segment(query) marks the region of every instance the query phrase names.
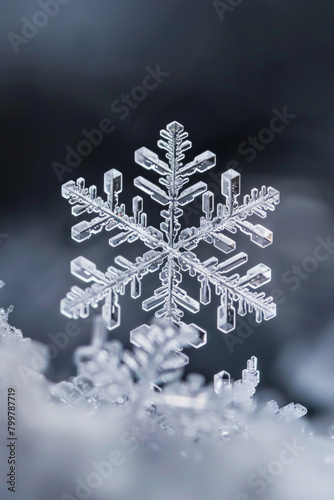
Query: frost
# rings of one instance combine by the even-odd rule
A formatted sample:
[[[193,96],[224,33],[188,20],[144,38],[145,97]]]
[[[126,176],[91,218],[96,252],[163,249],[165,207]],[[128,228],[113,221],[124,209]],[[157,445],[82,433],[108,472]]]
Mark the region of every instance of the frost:
[[[159,229],[147,224],[147,215],[143,210],[143,198],[136,195],[132,201],[132,215],[128,215],[124,204],[118,201],[123,188],[122,174],[114,168],[104,174],[104,190],[107,196],[105,200],[97,194],[96,186],[85,187],[84,178],[64,183],[61,194],[73,205],[72,214],[77,217],[85,213],[96,215],[89,221],[82,221],[72,227],[72,239],[81,242],[104,229],[108,231],[118,231],[108,241],[113,248],[125,242],[142,241],[149,250],[132,261],[119,254],[115,259],[116,266],[109,266],[106,272],[99,271],[94,263],[83,257],[75,258],[71,264],[71,273],[86,283],[94,282],[84,290],[75,285],[61,302],[61,312],[70,318],[88,317],[90,307],[96,308],[103,301],[102,316],[105,324],[110,331],[120,325],[120,309],[118,296],[124,294],[126,286],[130,282],[132,299],[141,296],[141,280],[146,274],[159,271],[161,285],[152,296],[143,301],[142,306],[146,312],[159,308],[155,314],[156,318],[162,318],[177,326],[183,325],[184,309],[193,313],[199,312],[200,304],[210,304],[212,286],[222,302],[217,311],[217,328],[225,334],[235,329],[236,311],[234,304],[238,305],[238,314],[244,315],[255,310],[256,321],[268,320],[276,316],[276,307],[271,297],[266,297],[264,292],[252,292],[271,280],[271,269],[261,263],[241,275],[233,272],[248,260],[247,253],[241,252],[220,262],[215,256],[202,262],[194,252],[201,240],[211,245],[227,255],[236,249],[236,242],[225,233],[235,234],[240,231],[248,235],[253,243],[263,248],[272,243],[273,233],[259,224],[254,225],[248,220],[251,216],[266,217],[268,210],[272,212],[279,201],[279,192],[271,187],[252,190],[250,195],[244,196],[242,204],[237,201],[240,191],[240,175],[232,169],[222,174],[221,190],[226,201],[215,204],[213,192],[207,191],[207,186],[202,180],[184,189],[193,174],[202,173],[214,167],[216,163],[215,155],[207,150],[189,163],[183,164],[184,152],[192,147],[183,126],[177,122],[172,122],[162,131],[158,146],[166,151],[167,164],[153,152],[143,147],[135,152],[135,161],[145,169],[152,170],[159,175],[158,185],[140,176],[134,180],[134,185],[164,207],[161,213],[162,221]],[[183,213],[182,208],[201,195],[204,216],[200,218],[199,226],[182,228],[179,221]],[[187,272],[201,283],[199,301],[189,295],[181,286],[183,272]],[[205,343],[205,331],[202,330],[202,340],[197,342],[197,347]]]
[[[23,335],[22,335],[21,331],[14,327],[9,325],[8,320],[9,313],[13,311],[13,306],[11,306],[6,310],[0,307],[0,344],[9,346],[16,344],[21,345],[27,343],[28,339],[23,339]],[[0,289],[6,284],[0,279]]]
[[[8,324],[8,318],[9,314],[13,309],[12,305],[7,310],[0,308],[0,344],[10,345],[17,344],[21,345],[28,340],[23,338],[21,331],[12,326]]]

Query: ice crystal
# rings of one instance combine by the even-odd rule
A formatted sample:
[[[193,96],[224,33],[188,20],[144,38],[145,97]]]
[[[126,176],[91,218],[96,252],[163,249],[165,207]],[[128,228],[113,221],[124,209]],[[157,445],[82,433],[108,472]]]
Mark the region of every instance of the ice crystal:
[[[183,324],[184,308],[194,314],[198,312],[201,304],[210,304],[212,285],[222,301],[217,311],[217,328],[226,334],[235,328],[235,301],[238,305],[238,314],[243,315],[254,310],[257,322],[270,319],[276,315],[276,307],[271,297],[266,297],[264,292],[251,292],[271,280],[271,269],[261,262],[241,276],[237,273],[226,275],[248,261],[247,253],[241,252],[221,262],[214,256],[202,262],[194,252],[200,241],[205,241],[226,254],[235,250],[237,244],[225,232],[235,234],[238,230],[249,235],[252,242],[263,248],[272,243],[272,232],[259,224],[254,225],[247,220],[252,214],[264,218],[269,210],[274,210],[279,200],[279,192],[271,187],[252,190],[250,195],[245,196],[241,205],[237,201],[240,191],[240,174],[231,169],[222,174],[221,189],[226,203],[218,203],[215,210],[213,193],[207,190],[207,186],[202,180],[183,190],[193,174],[202,173],[214,167],[216,163],[215,155],[209,151],[202,153],[189,163],[183,164],[184,152],[192,146],[182,125],[174,121],[159,133],[164,138],[158,141],[158,146],[166,151],[167,163],[163,161],[153,152],[143,147],[135,152],[135,161],[144,168],[156,172],[163,188],[140,176],[134,180],[134,185],[149,195],[156,202],[166,207],[161,211],[162,222],[159,229],[147,225],[147,215],[143,211],[143,199],[136,195],[132,201],[133,215],[127,215],[124,204],[119,204],[118,197],[122,190],[122,173],[113,168],[104,174],[104,190],[107,195],[106,201],[97,195],[96,185],[86,188],[84,178],[64,183],[61,194],[73,205],[71,214],[78,216],[84,213],[97,214],[90,222],[82,221],[72,227],[72,238],[79,243],[104,229],[108,231],[118,229],[118,233],[109,239],[109,243],[113,248],[125,242],[142,241],[149,250],[132,262],[120,254],[114,259],[118,267],[110,266],[105,273],[99,271],[94,263],[83,257],[78,257],[71,262],[71,273],[85,282],[93,282],[92,286],[84,289],[74,286],[61,303],[61,312],[67,316],[74,318],[89,316],[89,306],[96,307],[103,301],[102,314],[106,327],[110,330],[120,325],[120,308],[117,295],[124,294],[126,285],[131,281],[131,297],[136,298],[141,295],[141,281],[144,275],[158,271],[161,285],[152,296],[142,302],[143,310],[148,311],[159,307],[156,317],[165,319],[178,326]],[[190,203],[201,194],[203,214],[199,226],[182,228],[179,220],[183,213],[182,207]],[[181,288],[182,274],[185,270],[200,282],[200,303]],[[203,342],[198,342],[197,347],[205,343],[205,331],[202,335]]]
[[[133,352],[125,351],[118,340],[108,341],[104,324],[101,317],[97,316],[95,320],[91,344],[76,349],[74,359],[77,369],[77,375],[68,381],[64,381],[52,386],[50,393],[53,401],[70,406],[86,406],[93,413],[103,409],[119,409],[124,417],[137,418],[144,415],[148,416],[170,434],[197,440],[204,437],[215,440],[220,439],[226,440],[235,435],[249,436],[251,423],[250,419],[256,408],[253,398],[260,380],[256,356],[249,359],[240,380],[233,382],[228,372],[222,371],[215,375],[213,384],[206,385],[204,377],[199,374],[190,374],[183,380],[183,368],[188,362],[188,357],[180,351],[199,336],[194,329],[185,327],[178,329],[166,322],[157,322],[151,326],[143,325],[131,333],[131,340],[134,345]],[[274,416],[288,422],[299,418],[307,412],[302,405],[291,403],[280,410],[276,401],[270,401],[262,410],[263,415]]]
[[[96,410],[102,405],[109,405],[121,406],[145,399],[143,395],[148,393],[160,383],[165,383],[181,377],[183,367],[189,362],[188,356],[181,352],[184,347],[196,341],[198,334],[193,328],[182,328],[178,330],[165,322],[160,322],[151,326],[142,325],[131,332],[131,340],[134,346],[133,354],[124,350],[120,342],[116,340],[108,341],[104,324],[101,316],[95,318],[91,345],[77,348],[75,352],[74,359],[77,369],[77,376],[68,382],[64,381],[54,386],[51,393],[54,400],[71,405],[75,405],[84,402]]]

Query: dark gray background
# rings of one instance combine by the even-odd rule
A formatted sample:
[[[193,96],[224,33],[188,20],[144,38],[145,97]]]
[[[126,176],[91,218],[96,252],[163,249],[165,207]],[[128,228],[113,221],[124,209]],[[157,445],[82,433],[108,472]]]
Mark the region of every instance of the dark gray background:
[[[189,0],[96,1],[72,0],[32,38],[15,53],[7,36],[10,31],[21,35],[23,15],[31,20],[40,7],[37,1],[2,2],[0,19],[1,95],[1,196],[0,233],[9,235],[0,239],[0,276],[7,284],[1,291],[1,305],[15,305],[10,322],[23,330],[24,335],[48,343],[48,333],[63,332],[67,319],[59,314],[59,302],[72,285],[82,284],[70,274],[69,261],[80,254],[95,261],[103,271],[120,252],[132,259],[143,250],[137,244],[112,250],[107,244],[109,234],[103,233],[80,245],[70,239],[70,226],[75,223],[67,203],[60,195],[60,183],[52,168],[53,161],[64,162],[66,145],[74,147],[83,139],[82,130],[95,128],[103,117],[110,117],[117,127],[72,173],[64,175],[64,181],[82,176],[102,190],[103,173],[114,166],[123,172],[125,188],[122,199],[130,208],[130,196],[137,194],[132,185],[134,177],[144,174],[152,180],[157,179],[133,163],[134,151],[144,145],[157,151],[156,143],[160,129],[173,120],[183,123],[193,143],[187,161],[208,148],[217,154],[217,173],[224,171],[232,159],[240,162],[244,195],[254,186],[272,185],[282,192],[281,206],[262,223],[275,232],[274,244],[263,250],[250,244],[245,236],[237,236],[238,249],[250,252],[250,265],[263,262],[273,268],[273,279],[266,292],[279,288],[283,294],[276,319],[261,324],[248,339],[231,354],[222,335],[216,328],[216,298],[192,320],[208,329],[208,344],[200,350],[190,350],[190,370],[204,373],[210,379],[218,370],[227,369],[235,379],[251,355],[258,355],[263,385],[273,386],[283,394],[280,403],[285,404],[291,399],[305,404],[311,409],[326,411],[333,406],[333,349],[334,345],[333,284],[334,256],[330,255],[292,291],[291,285],[282,281],[283,274],[312,255],[319,237],[325,238],[333,232],[333,199],[332,192],[334,151],[332,137],[334,122],[333,90],[334,2],[314,0],[245,0],[221,21],[211,1]],[[269,125],[273,108],[282,109],[298,116],[250,163],[237,150],[240,143]],[[171,74],[123,120],[110,109],[111,102],[141,83],[148,66],[155,67]],[[90,325],[80,320],[81,333],[53,360],[49,376],[58,380],[72,373],[72,356],[75,346],[89,342]],[[150,319],[142,310],[139,301],[130,300],[128,293],[121,301],[123,312],[122,326],[112,334],[128,345],[129,330]],[[144,201],[150,224],[159,224],[159,212],[146,196]],[[149,296],[155,278],[149,276],[143,280],[143,298]],[[199,285],[197,281],[185,279],[187,289],[197,296]],[[212,247],[200,248],[203,255],[211,255]],[[205,173],[211,190],[218,185]],[[189,219],[192,226],[198,223],[199,213]]]

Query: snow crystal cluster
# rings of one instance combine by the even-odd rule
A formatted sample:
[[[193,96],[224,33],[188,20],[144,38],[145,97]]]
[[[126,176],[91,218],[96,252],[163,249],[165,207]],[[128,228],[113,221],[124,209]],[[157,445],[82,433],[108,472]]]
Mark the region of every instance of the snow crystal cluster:
[[[247,437],[249,430],[245,418],[248,413],[256,411],[253,399],[259,380],[256,357],[251,357],[242,373],[242,378],[235,382],[231,381],[229,373],[222,371],[215,375],[213,385],[205,385],[205,378],[198,374],[190,374],[182,381],[182,369],[190,360],[181,350],[197,337],[197,333],[194,329],[184,328],[178,329],[166,322],[142,326],[131,332],[131,339],[134,346],[133,352],[124,351],[118,340],[107,341],[105,329],[101,317],[96,316],[91,345],[77,348],[74,357],[78,374],[69,381],[57,384],[51,388],[52,400],[71,406],[84,405],[92,414],[107,407],[116,408],[120,407],[125,414],[132,413],[136,416],[148,415],[152,418],[159,418],[170,432],[180,437],[189,436],[197,440],[203,435],[210,436],[215,440],[228,439],[237,434]],[[303,406],[291,404],[280,409],[275,401],[271,401],[261,410],[289,422],[304,415],[307,411]]]

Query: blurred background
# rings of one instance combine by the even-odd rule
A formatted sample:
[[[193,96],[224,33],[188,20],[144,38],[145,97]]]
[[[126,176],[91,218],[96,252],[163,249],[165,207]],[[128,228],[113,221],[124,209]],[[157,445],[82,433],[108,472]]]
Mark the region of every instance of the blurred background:
[[[69,320],[59,313],[59,303],[73,284],[83,286],[70,272],[70,261],[80,254],[95,262],[103,272],[119,252],[131,259],[145,251],[138,243],[112,249],[108,244],[109,233],[101,233],[79,245],[70,238],[71,226],[78,221],[71,216],[69,205],[60,195],[61,183],[83,176],[103,194],[103,172],[114,167],[124,172],[124,191],[121,198],[130,211],[132,196],[138,194],[132,180],[141,174],[153,181],[157,178],[134,163],[134,151],[143,145],[158,152],[159,130],[174,120],[181,122],[189,133],[194,148],[187,152],[187,161],[208,149],[217,154],[217,168],[193,179],[204,180],[219,199],[219,177],[224,170],[235,166],[242,174],[242,194],[248,193],[251,188],[271,185],[281,191],[281,205],[262,224],[274,231],[274,244],[264,249],[250,244],[247,235],[237,235],[237,249],[249,253],[249,267],[262,262],[272,267],[272,282],[264,287],[267,294],[273,293],[278,303],[278,317],[255,327],[249,317],[238,318],[237,330],[228,339],[216,329],[217,296],[194,317],[185,317],[209,330],[207,346],[189,350],[190,362],[188,371],[203,372],[209,381],[216,372],[224,369],[237,379],[249,356],[258,356],[263,388],[273,387],[282,406],[291,400],[307,405],[311,414],[324,415],[334,408],[334,317],[333,306],[334,242],[333,213],[334,108],[333,95],[334,6],[329,0],[275,0],[241,1],[238,6],[207,0],[132,0],[68,0],[2,2],[0,21],[1,150],[0,277],[7,285],[1,291],[1,306],[15,305],[10,322],[32,338],[54,346],[54,336],[64,331]],[[54,349],[48,376],[55,381],[73,374],[72,356],[76,346],[89,343],[91,322],[78,319],[79,333],[63,348]],[[141,308],[140,299],[135,301],[126,294],[120,299],[123,314],[121,327],[110,334],[129,346],[129,330],[151,319]],[[98,145],[82,146],[88,132],[99,128],[102,120],[110,128]],[[191,210],[185,210],[182,225],[198,225],[201,214],[200,204],[195,202]],[[159,226],[159,208],[146,196],[143,203],[151,225]],[[144,277],[142,299],[149,297],[158,281],[156,274]],[[200,283],[185,276],[185,289],[198,298]],[[199,246],[201,256],[217,255],[210,245]],[[152,87],[143,92],[139,87],[146,81]]]

